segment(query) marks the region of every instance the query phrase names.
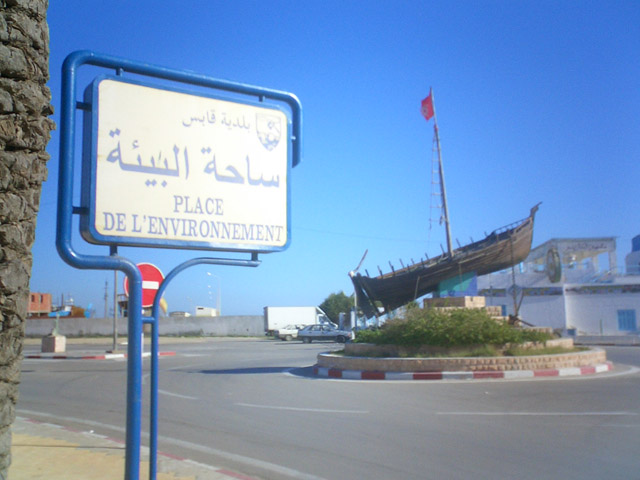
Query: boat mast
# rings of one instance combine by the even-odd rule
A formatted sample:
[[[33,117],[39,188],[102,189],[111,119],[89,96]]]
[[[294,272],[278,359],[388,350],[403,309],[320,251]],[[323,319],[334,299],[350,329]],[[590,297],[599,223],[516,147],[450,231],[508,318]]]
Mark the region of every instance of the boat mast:
[[[440,181],[442,198],[444,219],[445,222],[446,236],[448,252],[449,257],[453,256],[449,217],[448,210],[446,191],[443,167],[441,153],[439,134],[433,91],[431,87],[430,91],[431,101],[433,110],[434,126],[434,136],[435,136],[438,159],[439,181]]]

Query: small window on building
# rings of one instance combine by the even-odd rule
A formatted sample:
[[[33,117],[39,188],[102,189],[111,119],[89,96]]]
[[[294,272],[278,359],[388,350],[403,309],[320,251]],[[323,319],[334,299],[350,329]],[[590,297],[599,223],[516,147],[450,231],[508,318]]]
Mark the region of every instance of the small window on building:
[[[618,322],[618,329],[621,331],[637,331],[636,311],[632,309],[628,310],[617,310]]]

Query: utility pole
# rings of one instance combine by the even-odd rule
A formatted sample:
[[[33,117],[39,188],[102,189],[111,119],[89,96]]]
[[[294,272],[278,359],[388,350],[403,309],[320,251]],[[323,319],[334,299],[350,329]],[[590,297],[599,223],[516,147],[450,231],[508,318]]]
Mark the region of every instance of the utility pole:
[[[113,309],[113,342],[112,349],[114,352],[117,351],[117,343],[118,339],[117,326],[118,311],[117,292],[117,285],[118,271],[114,269],[114,280]],[[105,303],[106,305],[106,298]]]
[[[104,301],[104,318],[106,319],[108,316],[108,282],[109,281],[105,280],[105,284]]]

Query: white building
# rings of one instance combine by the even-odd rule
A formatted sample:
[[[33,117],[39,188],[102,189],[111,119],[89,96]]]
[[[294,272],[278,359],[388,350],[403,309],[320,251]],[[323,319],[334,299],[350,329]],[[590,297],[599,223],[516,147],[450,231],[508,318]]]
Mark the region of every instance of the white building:
[[[632,251],[625,258],[625,263],[626,273],[631,274],[640,275],[640,235],[638,235],[632,239]]]
[[[638,313],[640,309],[640,272],[628,266],[637,265],[640,260],[640,236],[633,238],[633,252],[627,256],[627,273],[618,273],[616,266],[616,243],[614,237],[592,238],[552,239],[533,249],[525,261],[514,269],[515,273],[510,269],[478,278],[478,294],[486,296],[486,305],[502,305],[504,314],[513,314],[518,306],[520,319],[537,326],[549,326],[565,333],[583,335],[621,335],[638,333]]]

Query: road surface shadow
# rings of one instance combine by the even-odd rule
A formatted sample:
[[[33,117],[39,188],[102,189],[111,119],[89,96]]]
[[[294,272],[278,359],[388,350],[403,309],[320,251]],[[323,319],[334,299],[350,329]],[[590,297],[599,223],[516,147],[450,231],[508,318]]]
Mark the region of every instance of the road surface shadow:
[[[234,375],[257,374],[271,374],[286,373],[297,376],[304,377],[316,377],[313,373],[313,366],[305,367],[281,367],[276,366],[272,367],[252,367],[228,369],[214,369],[200,370],[196,373],[215,375]]]
[[[275,366],[273,367],[252,367],[244,368],[224,369],[204,370],[200,370],[199,373],[217,375],[227,375],[250,374],[266,374],[281,373],[289,371],[292,367],[279,367]]]

